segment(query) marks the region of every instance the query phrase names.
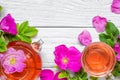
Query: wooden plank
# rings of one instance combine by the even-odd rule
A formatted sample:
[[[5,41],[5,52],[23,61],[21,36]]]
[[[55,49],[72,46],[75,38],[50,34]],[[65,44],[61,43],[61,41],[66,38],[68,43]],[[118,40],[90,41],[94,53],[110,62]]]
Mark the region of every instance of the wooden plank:
[[[11,13],[15,18],[17,22],[21,22],[27,20],[29,20],[31,25],[38,26],[48,26],[46,27],[53,26],[59,27],[62,26],[67,26],[67,27],[71,26],[84,27],[88,27],[92,26],[91,21],[91,20],[94,16],[99,15],[107,17],[110,20],[114,22],[118,26],[120,26],[120,22],[119,24],[120,19],[120,15],[115,14],[111,13],[110,8],[110,7],[112,0],[1,0],[0,3],[3,7],[2,17],[3,16],[7,14],[7,13]]]

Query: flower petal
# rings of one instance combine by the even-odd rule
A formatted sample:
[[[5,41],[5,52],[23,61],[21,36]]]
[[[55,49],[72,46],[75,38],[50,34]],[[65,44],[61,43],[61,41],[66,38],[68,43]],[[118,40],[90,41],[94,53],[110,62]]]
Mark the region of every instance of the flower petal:
[[[9,47],[6,53],[5,52],[6,55],[11,54],[16,54],[16,50],[14,48],[10,47],[10,49]]]
[[[64,45],[60,45],[56,47],[55,48],[54,54],[56,55],[60,55],[63,51],[64,53],[68,51],[68,48]]]
[[[120,53],[120,47],[118,42],[116,43],[115,44],[113,49],[115,50],[115,52]]]
[[[4,56],[1,52],[0,55],[0,62]]]
[[[14,67],[15,67],[17,72],[22,72],[26,66],[26,65],[27,64],[23,63],[18,62]]]
[[[22,60],[24,60],[25,62],[26,58],[25,54],[23,50],[19,50],[16,52],[20,57],[21,55]]]
[[[111,7],[111,10],[113,13],[120,14],[120,0],[113,0]]]
[[[82,66],[80,62],[73,62],[75,61],[71,62],[68,64],[68,69],[73,72],[78,72],[81,68]]]
[[[119,61],[120,61],[120,54],[118,53],[116,57],[116,60]]]
[[[40,79],[43,80],[53,80],[54,74],[52,70],[46,69],[44,71],[43,69],[40,75]]]
[[[86,46],[90,44],[92,42],[92,38],[90,34],[87,30],[84,30],[83,32],[79,34],[78,39],[80,43]]]
[[[60,69],[65,70],[67,69],[67,64],[65,64],[61,61],[63,60],[57,60],[59,61],[55,60],[55,62],[59,67]]]
[[[16,69],[14,67],[10,66],[6,66],[5,73],[10,74],[14,73],[15,71],[16,73]]]
[[[107,19],[103,17],[99,16],[95,16],[92,20],[92,23],[97,32],[103,32],[105,29],[107,23]]]
[[[64,64],[62,61],[63,58],[67,56],[67,54],[68,48],[64,45],[60,45],[56,47],[55,48],[54,54],[55,56],[55,60],[54,60],[57,65],[63,70],[66,70],[67,68],[67,64]]]

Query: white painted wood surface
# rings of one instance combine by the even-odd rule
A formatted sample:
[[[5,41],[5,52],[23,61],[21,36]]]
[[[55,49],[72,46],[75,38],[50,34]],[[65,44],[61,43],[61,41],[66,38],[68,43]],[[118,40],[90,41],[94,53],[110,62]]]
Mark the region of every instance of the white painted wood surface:
[[[94,16],[99,15],[103,16],[111,20],[118,26],[120,26],[120,15],[115,14],[111,13],[110,7],[111,5],[112,0],[0,0],[0,5],[4,6],[3,7],[3,9],[2,16],[8,13],[10,13],[15,17],[17,22],[21,22],[25,20],[29,20],[31,25],[38,26],[48,26],[46,27],[53,26],[68,26],[87,27],[92,27],[91,22],[91,20]]]
[[[0,0],[0,5],[4,6],[3,7],[3,10],[0,14],[0,18],[1,18],[6,15],[6,14],[11,13],[18,23],[28,20],[30,23],[30,25],[39,27],[39,34],[32,40],[36,41],[40,39],[41,38],[44,42],[43,47],[42,45],[42,50],[40,54],[43,62],[43,68],[49,68],[53,70],[55,70],[53,67],[55,66],[53,53],[55,46],[62,44],[66,44],[69,48],[69,46],[74,46],[78,48],[81,51],[81,53],[84,48],[84,46],[81,46],[78,41],[77,38],[79,33],[85,29],[87,29],[91,34],[93,39],[93,43],[95,41],[99,41],[98,38],[98,34],[92,26],[92,18],[97,15],[103,16],[115,23],[119,28],[120,24],[120,15],[118,14],[111,13],[110,8],[112,0]],[[115,80],[120,80],[118,79],[117,79]]]

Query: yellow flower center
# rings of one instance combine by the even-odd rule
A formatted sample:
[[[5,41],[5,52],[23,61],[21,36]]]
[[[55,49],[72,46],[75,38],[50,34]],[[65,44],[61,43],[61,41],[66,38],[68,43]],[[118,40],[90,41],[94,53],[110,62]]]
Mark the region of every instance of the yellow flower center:
[[[11,66],[12,65],[16,64],[16,59],[15,58],[11,58],[10,61]]]
[[[63,58],[62,61],[65,65],[66,64],[69,62],[67,58]]]

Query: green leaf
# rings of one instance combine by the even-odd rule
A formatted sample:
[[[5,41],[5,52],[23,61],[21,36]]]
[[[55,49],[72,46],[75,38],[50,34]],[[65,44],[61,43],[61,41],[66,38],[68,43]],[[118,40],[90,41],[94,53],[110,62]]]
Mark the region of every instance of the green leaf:
[[[20,29],[19,23],[16,23],[17,29],[18,33],[19,31],[19,27]]]
[[[32,42],[31,38],[23,35],[17,35],[18,38],[22,41],[24,41],[30,43]]]
[[[20,27],[19,25],[17,26],[19,34],[24,34],[24,32],[28,27],[28,21],[24,21],[26,22],[21,23]]]
[[[108,37],[105,33],[102,33],[100,34],[99,35],[100,42],[101,41],[106,43]]]
[[[11,40],[14,41],[19,40],[24,41],[30,43],[32,42],[31,38],[35,36],[36,34],[37,36],[38,30],[34,27],[30,27],[28,21],[26,21],[22,23],[19,25],[18,23],[17,26],[18,34],[15,36],[13,38],[13,35]]]
[[[118,38],[119,32],[119,31],[115,25],[111,22],[107,22],[106,29],[105,30],[107,34],[114,38]]]
[[[34,36],[38,33],[38,30],[34,27],[29,27],[24,33],[25,36],[33,37]]]
[[[96,77],[90,76],[90,80],[98,80],[98,78]]]
[[[107,44],[111,46],[112,47],[114,47],[115,42],[113,40],[109,39],[107,39]]]
[[[0,52],[5,52],[7,49],[7,45],[4,39],[2,38],[4,37],[0,37]]]
[[[59,73],[58,77],[59,79],[66,78],[69,76],[69,73],[65,71],[63,71]]]
[[[78,79],[75,77],[67,79],[70,80],[83,80],[80,78]]]
[[[0,11],[2,11],[2,6],[0,6]]]
[[[82,79],[85,80],[86,80],[87,76],[87,73],[85,73],[82,75]]]
[[[86,71],[85,73],[83,69],[79,70],[81,71],[75,73],[74,78],[76,78],[76,80],[88,80],[87,75]]]
[[[118,62],[117,61],[113,71],[112,72],[113,76],[117,77],[120,76],[120,63]]]
[[[21,39],[17,36],[19,35],[15,36],[12,36],[11,40],[9,41],[17,41]]]

